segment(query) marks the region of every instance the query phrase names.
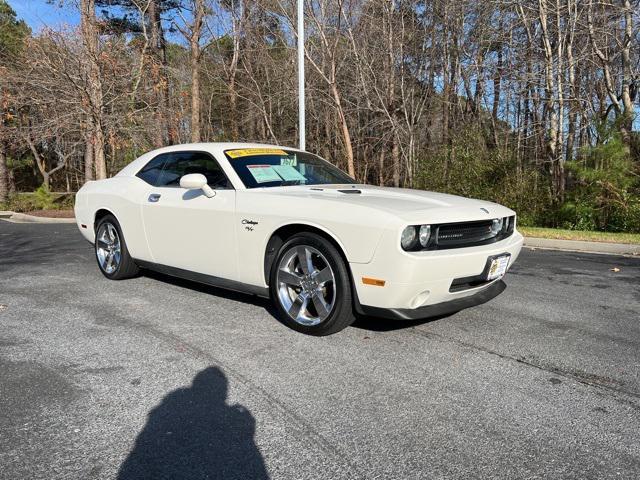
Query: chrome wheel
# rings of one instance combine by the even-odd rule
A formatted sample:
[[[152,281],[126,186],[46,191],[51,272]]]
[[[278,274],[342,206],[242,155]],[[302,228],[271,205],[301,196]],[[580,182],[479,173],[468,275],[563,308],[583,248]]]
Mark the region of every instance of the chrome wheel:
[[[314,248],[306,245],[299,245],[287,250],[280,260],[276,276],[278,292],[278,299],[282,307],[294,321],[302,325],[311,326],[319,324],[329,316],[335,304],[335,278],[334,273],[324,255]]]
[[[96,240],[96,253],[99,265],[104,272],[110,275],[118,269],[121,261],[121,244],[118,232],[114,225],[108,222],[101,224],[97,231]]]

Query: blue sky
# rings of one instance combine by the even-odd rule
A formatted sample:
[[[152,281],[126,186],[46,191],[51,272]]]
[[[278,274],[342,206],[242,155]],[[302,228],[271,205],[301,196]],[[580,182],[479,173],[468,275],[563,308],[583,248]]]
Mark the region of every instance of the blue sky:
[[[78,0],[53,0],[51,3],[46,0],[6,0],[11,7],[16,11],[18,18],[24,20],[31,28],[34,33],[38,33],[44,27],[58,28],[62,25],[77,25],[81,22],[78,10]],[[183,40],[179,34],[173,34],[167,31],[167,38],[171,41],[181,42]],[[169,19],[165,18],[166,25],[167,29],[169,24]],[[118,12],[118,8],[112,8],[111,12]],[[97,14],[101,15],[101,9],[97,8]],[[185,14],[188,19],[188,14]]]
[[[79,15],[74,4],[74,0],[64,0],[66,1],[54,0],[52,5],[45,0],[7,0],[10,6],[16,11],[18,18],[23,19],[36,33],[44,27],[54,27],[63,24],[75,25],[79,23]]]

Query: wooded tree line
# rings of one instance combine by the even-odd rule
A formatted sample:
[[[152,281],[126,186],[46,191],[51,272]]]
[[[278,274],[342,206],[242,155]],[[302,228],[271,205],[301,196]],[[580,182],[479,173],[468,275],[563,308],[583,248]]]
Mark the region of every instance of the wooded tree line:
[[[307,148],[334,162],[361,182],[445,191],[499,201],[516,209],[524,222],[572,227],[640,231],[640,135],[634,129],[640,85],[640,0],[306,0]],[[79,11],[82,23],[33,33],[15,15],[4,0],[0,0],[0,86],[2,121],[0,125],[0,203],[13,191],[32,190],[42,184],[53,190],[73,191],[88,180],[107,177],[150,148],[192,141],[257,141],[296,146],[297,140],[296,33],[295,0],[82,0],[65,2]]]

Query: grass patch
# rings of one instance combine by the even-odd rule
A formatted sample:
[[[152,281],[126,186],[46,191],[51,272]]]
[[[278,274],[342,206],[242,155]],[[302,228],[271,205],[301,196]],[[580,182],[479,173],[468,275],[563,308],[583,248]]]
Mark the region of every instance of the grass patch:
[[[585,231],[571,230],[547,228],[518,226],[517,228],[524,236],[541,238],[585,241],[604,242],[628,244],[640,244],[640,234],[628,233],[619,233],[592,231]]]

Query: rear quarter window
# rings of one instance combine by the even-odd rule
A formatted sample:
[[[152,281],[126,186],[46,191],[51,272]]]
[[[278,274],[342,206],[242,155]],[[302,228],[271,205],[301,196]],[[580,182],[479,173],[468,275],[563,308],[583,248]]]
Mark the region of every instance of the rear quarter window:
[[[169,155],[167,154],[162,154],[155,157],[144,166],[136,175],[136,176],[152,186],[158,186],[158,182],[163,166]]]

